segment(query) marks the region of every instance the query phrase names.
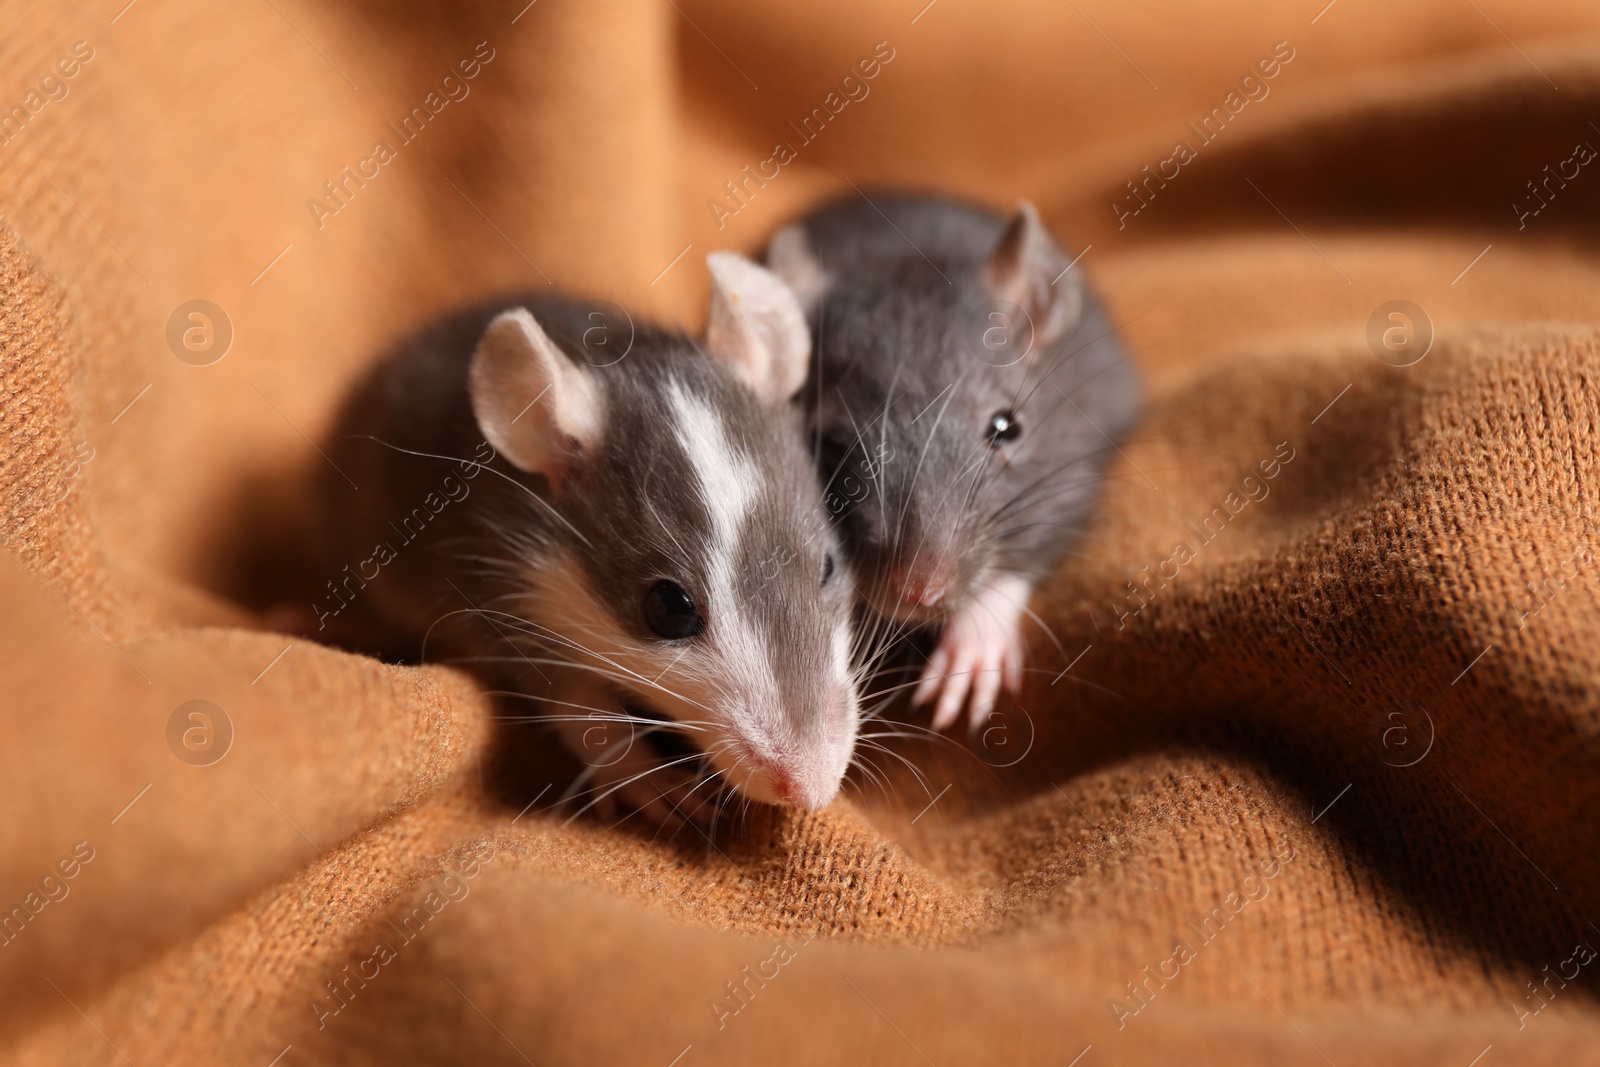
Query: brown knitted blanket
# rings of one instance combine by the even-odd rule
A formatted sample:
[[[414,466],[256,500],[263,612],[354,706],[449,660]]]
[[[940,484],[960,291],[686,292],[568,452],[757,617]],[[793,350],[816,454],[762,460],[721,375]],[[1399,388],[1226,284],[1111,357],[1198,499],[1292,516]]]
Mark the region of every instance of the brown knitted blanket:
[[[744,5],[727,0],[493,2],[94,0],[0,13],[0,587],[0,1060],[26,1064],[605,1063],[1449,1064],[1588,1063],[1600,1029],[1600,619],[1596,551],[1600,530],[1600,15],[1589,2],[1274,0],[1220,4],[901,0]],[[716,840],[664,840],[548,810],[563,785],[539,745],[503,736],[487,698],[455,670],[396,667],[271,632],[264,621],[321,458],[315,447],[348,385],[385,346],[439,312],[494,291],[546,283],[697,327],[708,250],[757,250],[775,225],[852,183],[944,189],[1005,207],[1030,197],[1101,292],[1148,382],[1149,412],[1114,463],[1101,515],[1034,606],[1034,678],[1020,703],[969,745],[887,741],[914,767],[805,818],[763,809]]]

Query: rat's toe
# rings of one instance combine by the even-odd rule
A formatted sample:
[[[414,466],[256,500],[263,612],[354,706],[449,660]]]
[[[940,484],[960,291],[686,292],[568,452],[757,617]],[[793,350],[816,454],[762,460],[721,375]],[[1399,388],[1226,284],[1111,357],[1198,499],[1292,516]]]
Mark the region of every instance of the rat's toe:
[[[945,676],[948,657],[941,645],[929,659],[911,698],[911,705],[918,706],[925,703],[939,692]]]
[[[933,717],[933,728],[943,731],[955,722],[966,703],[972,680],[972,664],[963,662],[957,664],[944,679],[945,685]]]
[[[976,734],[991,713],[1001,684],[1001,668],[998,660],[984,663],[976,668],[973,677],[970,721],[971,733]]]

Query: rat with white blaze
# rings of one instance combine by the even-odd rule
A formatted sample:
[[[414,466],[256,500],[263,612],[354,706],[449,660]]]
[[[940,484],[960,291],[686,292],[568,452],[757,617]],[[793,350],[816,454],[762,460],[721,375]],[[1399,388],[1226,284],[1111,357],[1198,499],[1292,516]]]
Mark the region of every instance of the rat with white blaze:
[[[853,677],[850,579],[832,531],[808,522],[822,495],[792,400],[805,380],[810,343],[803,316],[789,289],[763,268],[729,252],[709,256],[713,289],[705,341],[618,318],[617,309],[540,296],[460,312],[403,343],[353,392],[329,444],[321,542],[337,600],[321,602],[312,636],[404,659],[458,662],[517,699],[537,700],[587,771],[601,813],[622,817],[636,811],[659,826],[711,818],[718,778],[746,798],[813,811],[831,802],[851,761],[860,719]]]
[[[824,482],[873,455],[893,455],[896,461],[876,466],[872,494],[839,517],[864,598],[892,629],[940,626],[939,639],[911,699],[934,704],[933,725],[944,729],[969,708],[974,729],[985,719],[1000,691],[1020,692],[1024,662],[1022,624],[1031,590],[1059,564],[1090,515],[1114,439],[1130,427],[1139,409],[1139,382],[1084,279],[1025,202],[1009,220],[978,207],[940,197],[894,194],[862,195],[827,205],[774,235],[765,262],[795,290],[812,322],[816,351],[803,402]]]

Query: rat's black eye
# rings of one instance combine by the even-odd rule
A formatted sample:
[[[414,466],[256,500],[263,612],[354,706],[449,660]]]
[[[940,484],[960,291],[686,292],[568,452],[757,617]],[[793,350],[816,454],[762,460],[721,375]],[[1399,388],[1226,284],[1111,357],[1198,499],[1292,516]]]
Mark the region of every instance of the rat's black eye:
[[[644,601],[645,620],[653,632],[665,639],[676,640],[695,636],[704,630],[705,620],[698,612],[693,601],[681,586],[669,580],[660,580],[647,591]]]
[[[985,434],[986,440],[991,448],[997,448],[1018,438],[1021,434],[1022,428],[1014,413],[1009,410],[1003,410],[991,416]]]
[[[826,586],[835,573],[835,563],[833,555],[830,551],[829,553],[825,553],[819,586]]]

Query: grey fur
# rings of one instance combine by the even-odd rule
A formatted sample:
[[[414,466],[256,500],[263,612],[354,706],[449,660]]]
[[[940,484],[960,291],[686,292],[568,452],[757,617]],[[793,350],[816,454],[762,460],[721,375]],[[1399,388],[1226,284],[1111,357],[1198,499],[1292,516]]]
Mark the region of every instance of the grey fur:
[[[856,728],[854,693],[836,694],[839,673],[833,643],[850,616],[850,583],[831,527],[814,521],[821,495],[793,406],[773,412],[686,336],[638,323],[627,356],[607,367],[581,360],[581,339],[592,324],[587,305],[544,297],[498,301],[454,314],[403,342],[375,367],[348,399],[326,452],[358,489],[330,470],[322,491],[327,568],[337,582],[343,565],[370,556],[375,543],[389,543],[396,551],[377,577],[354,588],[323,637],[399,659],[462,660],[493,684],[541,695],[541,657],[582,659],[560,640],[518,629],[519,605],[567,559],[574,561],[622,630],[642,645],[658,648],[663,665],[696,637],[667,643],[650,632],[642,615],[644,593],[656,580],[671,579],[688,591],[707,618],[708,641],[727,612],[740,611],[767,643],[777,706],[748,708],[749,721],[720,723],[725,734],[754,729],[767,749],[803,761],[820,734],[826,700],[838,697],[849,712],[849,738]],[[603,390],[607,419],[598,450],[570,466],[559,492],[498,456],[481,468],[469,461],[492,454],[473,416],[466,375],[477,341],[498,311],[525,306],[570,359],[589,363]],[[760,482],[734,548],[736,604],[710,603],[711,502],[701,498],[693,462],[674,433],[668,397],[674,383],[714,411],[732,447],[749,460]],[[410,514],[450,475],[470,488],[463,500],[442,506],[414,541],[403,541],[398,517]],[[657,711],[650,686],[641,682],[624,695],[632,704]],[[820,584],[828,555],[834,556],[841,578]],[[529,655],[531,671],[514,662]],[[695,737],[702,748],[718,738]],[[557,635],[581,643],[583,634]]]
[[[813,262],[801,269],[771,260],[795,257],[792,234],[768,262],[810,296],[807,309],[815,340],[812,376],[803,395],[824,481],[858,467],[867,450],[885,447],[893,454],[873,488],[877,491],[842,516],[847,543],[868,600],[888,615],[902,609],[889,586],[890,568],[933,556],[954,561],[955,577],[937,615],[960,610],[977,584],[1003,572],[1036,581],[1053,570],[1089,517],[1113,440],[1129,428],[1140,408],[1138,382],[1103,312],[1085,288],[1073,297],[1078,314],[1059,341],[1012,366],[997,366],[976,354],[977,342],[987,324],[982,305],[994,297],[982,273],[1008,222],[984,209],[943,198],[868,192],[825,206],[800,222]],[[990,452],[983,437],[990,416],[1006,408],[1015,411],[1024,429],[1003,460]],[[1083,285],[1076,268],[1055,283],[1060,287]]]

